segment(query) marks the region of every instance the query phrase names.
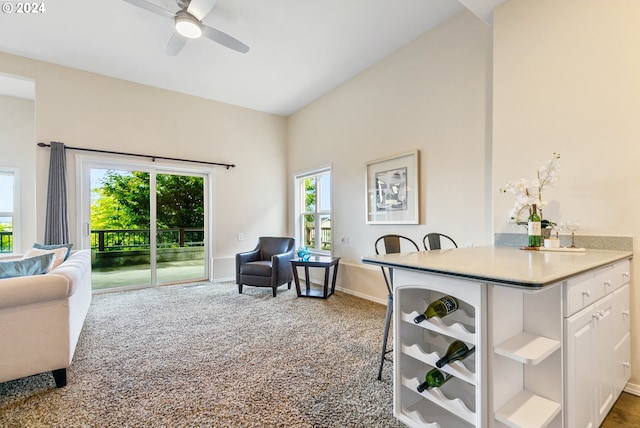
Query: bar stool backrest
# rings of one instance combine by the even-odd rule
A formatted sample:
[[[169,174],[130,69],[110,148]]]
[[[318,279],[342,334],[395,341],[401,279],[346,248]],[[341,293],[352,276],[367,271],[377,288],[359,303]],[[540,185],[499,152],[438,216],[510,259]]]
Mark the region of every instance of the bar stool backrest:
[[[429,251],[430,250],[437,250],[442,249],[442,241],[448,242],[449,247],[451,244],[456,248],[458,247],[455,241],[450,237],[444,234],[438,233],[427,233],[423,238],[423,243],[425,250]]]
[[[375,243],[375,248],[376,254],[389,254],[416,251],[420,251],[419,247],[411,238],[396,234],[387,234],[378,238]],[[381,267],[389,295],[392,295],[392,286],[393,282],[392,271],[387,272],[384,267]]]

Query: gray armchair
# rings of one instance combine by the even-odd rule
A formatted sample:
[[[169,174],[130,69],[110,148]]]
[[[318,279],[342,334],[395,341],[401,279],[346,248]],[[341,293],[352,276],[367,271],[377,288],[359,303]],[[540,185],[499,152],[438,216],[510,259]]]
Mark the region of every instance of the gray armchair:
[[[243,285],[247,285],[272,288],[274,298],[276,295],[277,287],[287,282],[290,290],[293,277],[293,273],[290,261],[295,257],[295,242],[294,238],[286,237],[260,237],[257,245],[254,250],[247,252],[236,254],[236,282],[238,286],[239,293],[242,293]]]

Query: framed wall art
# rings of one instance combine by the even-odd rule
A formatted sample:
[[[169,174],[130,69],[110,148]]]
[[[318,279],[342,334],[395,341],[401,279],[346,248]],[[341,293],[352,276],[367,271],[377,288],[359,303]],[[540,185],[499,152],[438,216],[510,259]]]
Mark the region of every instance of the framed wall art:
[[[419,224],[419,197],[418,160],[419,150],[367,162],[366,167],[366,224]]]

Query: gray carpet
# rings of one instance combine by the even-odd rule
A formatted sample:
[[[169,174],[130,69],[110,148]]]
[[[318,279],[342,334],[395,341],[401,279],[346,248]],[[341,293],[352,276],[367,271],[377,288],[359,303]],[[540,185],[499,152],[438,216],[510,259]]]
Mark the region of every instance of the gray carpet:
[[[385,308],[381,305],[338,292],[327,300],[296,298],[295,289],[280,288],[275,299],[268,288],[247,287],[240,296],[234,283],[198,286],[174,286],[96,295],[83,329],[65,388],[56,389],[50,373],[0,384],[0,427],[402,427],[392,416],[391,364],[385,364],[382,383],[376,379]]]

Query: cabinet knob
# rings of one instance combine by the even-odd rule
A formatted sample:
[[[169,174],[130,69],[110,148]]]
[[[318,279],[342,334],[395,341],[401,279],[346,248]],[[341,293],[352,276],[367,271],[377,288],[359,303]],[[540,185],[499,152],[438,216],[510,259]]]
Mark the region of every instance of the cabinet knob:
[[[622,313],[623,316],[629,316],[630,314],[631,313],[627,310],[623,310]]]
[[[622,273],[622,276],[625,277],[629,277],[629,273],[630,272],[626,271]]]
[[[590,297],[591,293],[590,294],[590,290],[586,290],[582,292],[583,296],[588,297]]]
[[[604,284],[606,287],[610,287],[612,284],[611,280],[606,280],[605,282],[604,280]]]
[[[626,368],[630,368],[630,363],[628,362],[624,362],[622,365]]]

